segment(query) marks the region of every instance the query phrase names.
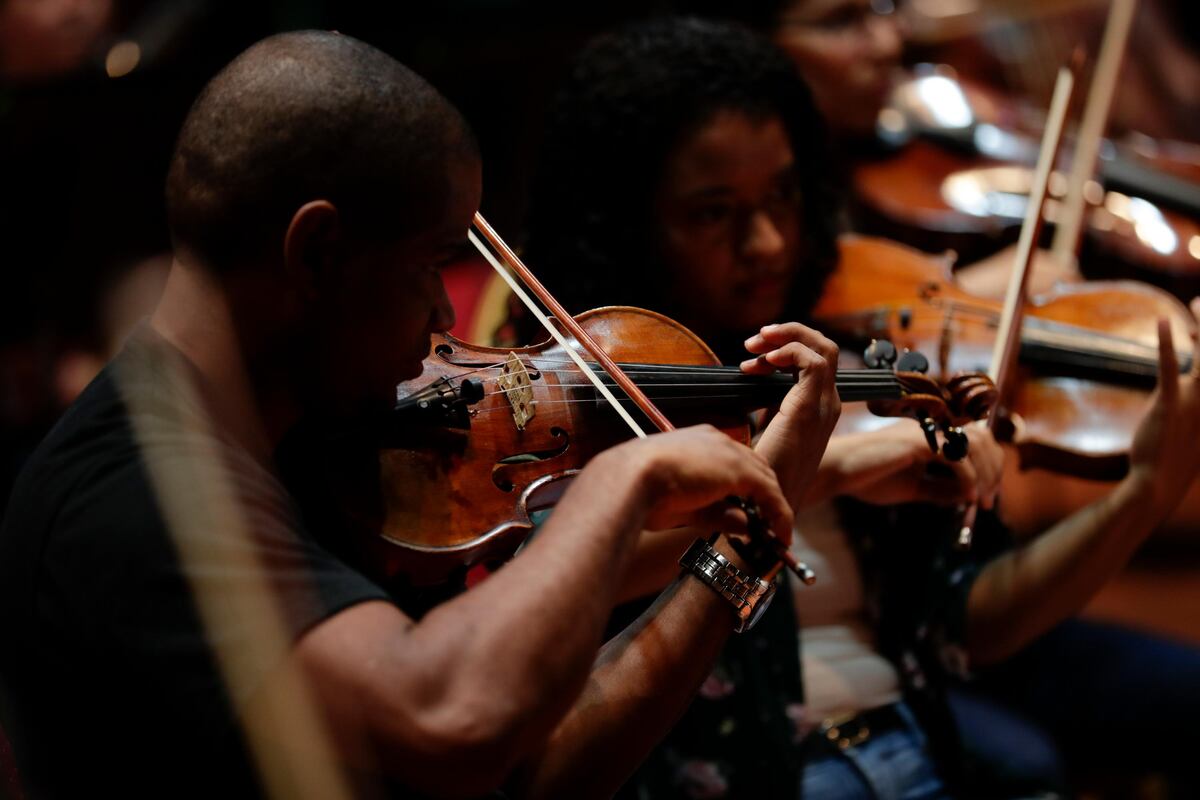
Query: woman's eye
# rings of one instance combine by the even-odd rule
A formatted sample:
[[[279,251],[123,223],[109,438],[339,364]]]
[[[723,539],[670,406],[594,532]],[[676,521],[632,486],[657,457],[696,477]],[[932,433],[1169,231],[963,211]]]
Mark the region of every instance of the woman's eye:
[[[832,31],[842,31],[857,27],[865,20],[865,13],[861,8],[845,8],[834,14],[819,21],[817,27]]]
[[[768,196],[768,201],[787,203],[795,200],[797,193],[797,187],[791,183],[776,186]]]
[[[691,211],[688,216],[690,221],[694,224],[705,225],[711,225],[719,223],[729,218],[731,211],[729,207],[724,205],[710,205],[696,208]]]

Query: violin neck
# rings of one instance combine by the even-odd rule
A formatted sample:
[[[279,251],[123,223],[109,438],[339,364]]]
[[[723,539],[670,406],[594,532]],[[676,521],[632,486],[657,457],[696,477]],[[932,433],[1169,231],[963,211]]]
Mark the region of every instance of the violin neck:
[[[1098,159],[1096,167],[1101,182],[1106,189],[1123,192],[1189,215],[1200,215],[1200,184],[1157,167],[1149,161],[1132,156],[1118,149],[1114,157]],[[968,143],[969,149],[982,156],[1007,161],[1013,160],[1012,153],[1018,153],[1017,160],[1032,163],[1037,153],[1035,141],[1021,134],[1009,134],[1000,139],[1003,150],[981,147],[974,141]],[[961,147],[963,143],[958,136],[937,138],[947,139],[951,145]]]
[[[699,407],[715,404],[732,409],[750,411],[778,404],[797,380],[792,374],[780,373],[764,376],[749,376],[736,367],[712,366],[621,364],[621,366],[655,404],[664,407]],[[903,396],[904,390],[896,375],[886,369],[838,370],[835,381],[842,402],[862,402],[878,399],[893,399]]]
[[[1123,156],[1109,160],[1102,160],[1098,169],[1106,188],[1127,192],[1186,214],[1200,215],[1200,185],[1145,163]]]
[[[1021,362],[1035,369],[1048,368],[1056,374],[1066,374],[1118,383],[1150,386],[1157,380],[1158,370],[1157,349],[1139,342],[1091,331],[1085,331],[1027,318],[1021,341]],[[1190,354],[1179,353],[1181,371],[1189,371],[1191,367]]]

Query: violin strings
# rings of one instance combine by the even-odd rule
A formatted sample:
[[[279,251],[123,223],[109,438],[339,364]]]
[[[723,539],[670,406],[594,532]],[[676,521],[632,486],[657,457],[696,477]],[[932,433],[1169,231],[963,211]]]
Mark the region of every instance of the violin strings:
[[[693,375],[739,376],[743,374],[739,367],[731,366],[653,365],[638,365],[622,365],[626,374],[659,375],[668,375],[672,374]],[[568,367],[572,362],[561,360],[541,360],[522,365],[544,374],[578,374],[579,370]],[[837,373],[839,377],[860,374],[891,374],[881,369],[861,368],[863,369],[839,369]],[[461,374],[465,375],[492,369],[502,369],[506,364],[501,363],[496,365],[483,366]],[[567,369],[545,369],[538,366],[543,363],[568,365]]]
[[[716,373],[733,373],[739,371],[740,367],[727,365],[652,364],[628,363],[630,364],[618,364],[625,370],[639,370],[647,372],[660,372],[675,371],[693,373],[709,372]],[[563,365],[572,366],[573,362],[563,359],[531,358],[528,363],[522,362],[524,366],[548,372],[554,370],[542,370],[539,365],[544,364]],[[507,362],[501,362],[496,364],[483,366],[474,371],[504,367]],[[857,370],[842,370],[847,372],[864,371],[872,371],[865,369]],[[579,371],[569,369],[564,371]]]
[[[1141,350],[1155,356],[1147,360],[1157,361],[1157,346],[1102,331],[1097,331],[1058,321],[1028,316],[1025,321],[1025,332],[1035,334],[1042,332],[1056,332],[1075,335],[1081,339],[1106,341],[1117,347]],[[998,319],[998,314],[992,310],[973,306],[959,301],[949,301],[919,308],[911,316],[911,322],[905,328],[906,332],[917,329],[924,330],[931,328],[940,330],[946,323],[946,315],[942,309],[963,312],[989,320]],[[879,309],[869,310],[858,314],[838,315],[830,319],[868,317],[876,316],[880,310],[891,312],[896,310],[897,306],[886,306]],[[1128,354],[1093,348],[1083,347],[1099,354],[1127,358]],[[962,332],[961,320],[951,316],[951,332]]]
[[[653,398],[662,402],[671,404],[680,401],[710,401],[716,399],[745,400],[744,396],[735,394],[716,395],[705,394],[701,395],[690,395],[674,396],[666,398]],[[558,399],[539,399],[534,401],[535,406],[566,404],[590,403],[597,404],[602,402],[598,394],[588,398]],[[512,411],[509,407],[502,405],[497,405],[480,409],[473,409],[474,415],[504,411]],[[619,401],[631,405],[632,401],[626,399]],[[579,389],[587,389],[588,387],[580,386]],[[863,400],[872,399],[864,397]]]
[[[842,380],[840,376],[836,382],[838,386],[853,387],[888,387],[899,385],[900,381],[896,376],[890,375],[871,380],[861,379]],[[736,385],[732,384],[693,382],[651,383],[642,387],[648,390],[664,388],[709,388]],[[777,390],[790,387],[795,384],[782,382],[775,384],[755,384],[751,383],[741,384],[741,388],[753,390]],[[565,390],[588,387],[582,384],[556,384],[551,387]],[[518,391],[524,387],[512,387],[485,393],[485,396],[510,391]],[[498,382],[499,378],[488,380]]]
[[[534,401],[535,406],[566,404],[593,403],[602,403],[601,397],[597,394],[589,398],[559,399],[539,399]],[[664,399],[670,402],[685,400],[690,401],[697,401],[717,399],[745,399],[738,395],[690,395],[668,398]],[[477,410],[477,414],[512,410],[505,405],[497,405]],[[619,400],[619,402],[630,404],[631,400]]]
[[[860,389],[900,389],[905,383],[895,376],[891,374],[880,376],[881,380],[869,381],[850,381],[844,382],[839,379],[837,383],[838,387],[848,390]],[[721,386],[727,384],[685,383],[652,384],[643,388],[651,391],[662,388],[684,388]],[[564,391],[594,391],[590,386],[583,384],[558,384],[552,388]],[[525,387],[511,387],[485,392],[484,397],[522,391]],[[754,390],[770,390],[783,388],[783,384],[772,386],[768,384],[745,384],[744,388]],[[694,396],[698,398],[745,398],[747,393],[717,395],[711,394]],[[671,401],[688,397],[671,395],[662,399]]]
[[[901,382],[888,382],[876,384],[839,384],[839,388],[850,390],[872,388],[882,390],[897,389],[901,387]],[[650,387],[645,387],[653,396],[657,397],[653,390],[660,388],[697,388],[708,387],[709,384],[681,383]],[[580,384],[575,385],[560,385],[558,388],[564,391],[592,391],[591,387]],[[524,387],[513,387],[506,389],[499,389],[485,393],[484,397],[521,391]],[[714,394],[706,395],[713,398],[720,397],[747,397],[748,393],[718,395]],[[665,400],[673,400],[679,396],[672,395],[661,398]],[[773,387],[752,387],[758,389],[764,389]]]

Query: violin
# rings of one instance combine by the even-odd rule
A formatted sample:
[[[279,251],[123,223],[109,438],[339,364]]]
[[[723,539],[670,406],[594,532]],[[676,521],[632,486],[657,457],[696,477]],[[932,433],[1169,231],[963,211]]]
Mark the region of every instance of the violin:
[[[856,164],[850,177],[855,208],[861,229],[930,251],[956,250],[963,262],[973,262],[1013,241],[1025,210],[1037,147],[1029,132],[1037,127],[1028,110],[998,93],[960,80],[950,69],[921,65],[914,76],[897,89],[892,105],[880,115],[880,137],[896,149]],[[1106,142],[1098,164],[1099,176],[1084,187],[1087,204],[1080,262],[1090,277],[1132,277],[1159,285],[1187,300],[1200,292],[1200,147],[1140,137],[1125,143]],[[1067,179],[1060,172],[1051,183],[1046,217],[1052,224],[1061,221]]]
[[[327,449],[309,462],[340,465],[319,479],[323,491],[341,497],[340,507],[350,510],[358,563],[369,564],[384,581],[403,580],[415,586],[454,583],[473,565],[497,566],[512,555],[535,527],[532,515],[555,504],[574,475],[597,453],[631,436],[630,431],[554,341],[512,350],[468,344],[444,333],[434,336],[422,376],[398,386],[396,408],[367,439],[340,442],[336,455]],[[749,444],[748,413],[776,405],[796,382],[793,375],[747,376],[736,367],[724,367],[698,336],[659,313],[628,307],[606,307],[579,315],[576,320],[677,425],[708,423]],[[880,341],[870,352],[876,369],[839,370],[835,381],[843,402],[866,401],[873,413],[917,419],[936,450],[938,433],[947,457],[963,456],[966,442],[960,426],[985,415],[996,393],[985,375],[961,375],[943,385],[921,373],[922,356],[897,351]],[[631,414],[642,413],[623,399]]]
[[[1114,480],[1126,473],[1132,436],[1143,414],[1158,373],[1157,319],[1169,319],[1182,372],[1190,369],[1191,354],[1179,345],[1190,343],[1197,324],[1185,305],[1169,293],[1134,281],[1092,282],[1062,287],[1030,301],[1021,331],[1016,387],[998,436],[1015,446],[1022,469],[1040,468],[1092,480]],[[886,337],[898,346],[935,354],[933,375],[985,368],[993,347],[1002,303],[971,295],[954,284],[947,259],[936,259],[909,247],[873,237],[845,236],[839,241],[840,260],[813,315],[818,327],[855,341]]]

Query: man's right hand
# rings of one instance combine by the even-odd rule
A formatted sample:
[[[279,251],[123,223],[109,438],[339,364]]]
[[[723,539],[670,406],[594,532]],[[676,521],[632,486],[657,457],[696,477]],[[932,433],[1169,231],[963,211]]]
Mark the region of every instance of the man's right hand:
[[[599,456],[588,468],[611,469],[636,475],[646,488],[647,513],[646,528],[656,530],[687,525],[738,533],[746,531],[746,516],[726,501],[729,496],[738,496],[758,505],[764,524],[785,544],[790,542],[794,514],[785,499],[774,472],[763,457],[709,425],[700,425],[625,443]]]

